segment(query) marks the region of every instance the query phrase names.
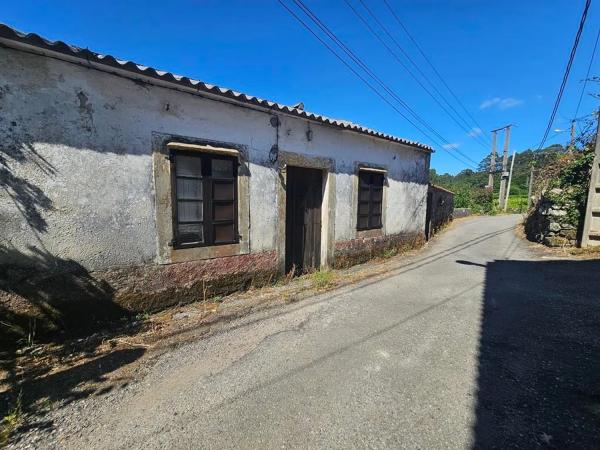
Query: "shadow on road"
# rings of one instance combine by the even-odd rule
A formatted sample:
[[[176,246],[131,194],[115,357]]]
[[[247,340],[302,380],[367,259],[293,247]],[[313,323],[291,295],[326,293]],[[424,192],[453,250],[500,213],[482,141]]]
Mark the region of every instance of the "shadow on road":
[[[487,264],[480,340],[477,403],[474,430],[474,448],[597,448],[600,438],[600,260],[574,261],[520,261],[498,260]]]

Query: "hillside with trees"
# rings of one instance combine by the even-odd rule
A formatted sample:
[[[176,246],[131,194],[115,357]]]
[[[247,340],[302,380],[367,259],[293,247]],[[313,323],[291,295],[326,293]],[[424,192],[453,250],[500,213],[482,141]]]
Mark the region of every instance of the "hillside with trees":
[[[455,207],[460,208],[469,208],[478,213],[493,213],[495,208],[494,201],[497,205],[502,165],[502,153],[497,157],[496,166],[496,172],[494,176],[494,192],[490,193],[485,187],[488,183],[488,174],[490,162],[489,155],[479,163],[477,171],[466,169],[455,175],[446,174],[438,174],[435,169],[430,169],[430,182],[455,192]],[[532,164],[538,169],[542,169],[546,166],[555,162],[557,158],[565,154],[567,150],[563,145],[555,144],[540,150],[528,149],[516,154],[514,169],[509,198],[509,209],[516,211],[524,211],[526,207],[528,188],[527,182]],[[508,162],[508,167],[510,167],[512,159],[512,154]]]

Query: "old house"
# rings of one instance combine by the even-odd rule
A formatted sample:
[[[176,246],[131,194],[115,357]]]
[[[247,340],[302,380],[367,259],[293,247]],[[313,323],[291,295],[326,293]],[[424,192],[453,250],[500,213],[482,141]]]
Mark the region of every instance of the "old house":
[[[356,125],[283,105],[58,42],[53,42],[0,25],[0,263],[3,268],[1,298],[6,302],[28,302],[32,308],[43,309],[53,300],[70,310],[108,298],[111,305],[130,311],[156,309],[170,304],[198,299],[207,289],[213,293],[253,282],[263,282],[291,269],[306,270],[349,265],[398,245],[419,245],[424,235],[431,147]]]

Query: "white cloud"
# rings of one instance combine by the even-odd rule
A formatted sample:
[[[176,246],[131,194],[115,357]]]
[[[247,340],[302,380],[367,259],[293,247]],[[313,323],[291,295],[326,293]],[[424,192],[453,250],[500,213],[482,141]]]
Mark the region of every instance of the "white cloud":
[[[490,108],[495,107],[501,110],[512,108],[521,105],[523,102],[523,100],[517,99],[511,97],[503,98],[499,97],[495,97],[490,99],[484,100],[480,105],[480,109],[486,109]]]
[[[461,143],[449,143],[447,144],[443,144],[442,147],[447,150],[451,150],[459,148],[460,144]]]
[[[483,134],[483,132],[480,128],[476,127],[474,127],[468,132],[468,136],[473,137],[475,137]]]

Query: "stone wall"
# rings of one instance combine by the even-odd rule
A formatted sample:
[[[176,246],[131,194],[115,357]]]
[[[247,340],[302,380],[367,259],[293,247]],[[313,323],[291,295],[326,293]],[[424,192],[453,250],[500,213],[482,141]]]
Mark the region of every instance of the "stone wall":
[[[57,259],[49,254],[39,252],[33,262],[35,268],[0,267],[0,314],[4,323],[11,325],[11,330],[4,327],[0,330],[0,339],[10,339],[25,335],[33,325],[36,330],[36,337],[41,339],[58,334],[70,335],[87,334],[104,325],[135,314],[156,311],[169,306],[208,299],[251,286],[261,286],[273,281],[278,275],[276,251],[268,251],[244,255],[166,265],[145,265],[90,272],[74,261]]]
[[[369,236],[343,241],[337,241],[335,244],[335,268],[346,268],[358,264],[366,262],[375,257],[383,257],[392,256],[400,252],[421,247],[425,241],[423,233],[403,233],[405,234],[384,235],[369,237]]]
[[[525,232],[529,240],[542,243],[547,246],[554,247],[574,246],[577,245],[577,228],[569,222],[568,217],[567,209],[569,205],[559,205],[550,198],[562,194],[562,189],[554,188],[548,194],[543,194],[527,217],[525,223]]]

